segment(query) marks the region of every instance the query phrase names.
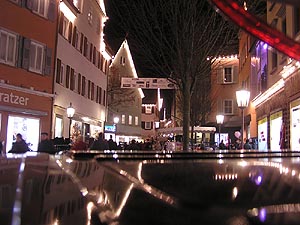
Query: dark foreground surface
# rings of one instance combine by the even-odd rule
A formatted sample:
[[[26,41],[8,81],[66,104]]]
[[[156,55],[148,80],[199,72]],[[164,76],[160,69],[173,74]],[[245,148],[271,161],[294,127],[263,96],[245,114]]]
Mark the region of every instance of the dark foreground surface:
[[[214,224],[218,225],[285,224],[300,224],[300,152],[284,152],[262,153],[250,151],[185,153],[157,152],[103,151],[86,153],[80,152],[70,152],[60,155],[53,155],[28,153],[24,155],[17,155],[9,154],[0,158],[0,224],[26,224],[30,225],[41,224],[51,224],[55,225],[74,224],[147,225],[162,224],[171,225]]]

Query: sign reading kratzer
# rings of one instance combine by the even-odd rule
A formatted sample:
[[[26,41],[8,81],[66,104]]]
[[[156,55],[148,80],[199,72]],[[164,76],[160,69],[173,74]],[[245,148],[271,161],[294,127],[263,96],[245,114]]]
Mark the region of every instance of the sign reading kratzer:
[[[122,77],[121,88],[133,88],[152,89],[175,89],[175,84],[170,80],[166,78],[136,78]]]

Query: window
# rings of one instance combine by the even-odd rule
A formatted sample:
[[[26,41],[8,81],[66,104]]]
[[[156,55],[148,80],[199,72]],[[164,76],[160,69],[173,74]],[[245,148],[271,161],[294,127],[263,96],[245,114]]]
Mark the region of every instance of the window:
[[[2,30],[0,30],[0,62],[11,65],[15,65],[16,61],[16,53],[17,37],[15,34]]]
[[[125,118],[126,118],[124,114],[121,116],[121,123],[124,124],[125,124],[126,120],[125,122]]]
[[[271,63],[272,69],[275,69],[277,66],[277,52],[274,48],[271,55],[272,59],[272,65]]]
[[[36,42],[32,41],[31,40],[30,47],[30,51],[29,66],[29,70],[34,72],[41,73],[43,72],[43,68],[44,50],[44,46]]]
[[[232,114],[233,114],[233,100],[224,100],[224,113],[225,115]]]
[[[151,114],[152,112],[152,106],[150,105],[146,105],[145,108],[145,113],[147,114]]]
[[[91,7],[87,15],[88,16],[87,20],[88,18],[88,22],[91,26],[93,22],[93,17],[92,10]]]
[[[69,39],[69,35],[71,31],[69,30],[70,26],[70,22],[65,16],[63,20],[62,35],[67,39]]]
[[[135,116],[135,124],[136,126],[140,123],[139,122],[138,116]]]
[[[145,122],[145,128],[146,130],[150,130],[151,128],[151,122]]]
[[[120,63],[121,65],[125,65],[125,57],[121,56],[120,59]]]
[[[60,59],[59,59],[57,59],[57,63],[56,67],[57,65],[56,76],[56,83],[61,84],[63,84],[64,74],[65,69],[65,65],[63,63],[62,64]]]
[[[128,120],[128,124],[131,125],[132,125],[132,117],[133,116],[129,115]]]
[[[225,83],[232,83],[233,81],[233,71],[232,67],[225,67],[223,72],[224,74],[224,78],[223,76],[224,82]]]
[[[47,17],[49,2],[49,0],[33,0],[32,3],[32,11],[44,17]]]

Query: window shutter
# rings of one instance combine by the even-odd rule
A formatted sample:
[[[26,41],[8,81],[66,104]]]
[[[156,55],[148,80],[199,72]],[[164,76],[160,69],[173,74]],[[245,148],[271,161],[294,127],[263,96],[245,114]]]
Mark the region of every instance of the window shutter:
[[[57,59],[56,70],[56,83],[60,83],[61,69],[61,60],[59,59]]]
[[[76,42],[75,44],[76,40],[77,28],[75,25],[74,27],[72,40],[72,44],[75,48],[75,46]]]
[[[22,64],[22,68],[27,69],[29,69],[29,64],[30,52],[31,40],[26,38],[24,38],[23,43],[23,51]]]
[[[62,36],[63,30],[63,25],[64,15],[61,11],[60,13],[59,20],[59,31],[58,29],[59,34],[61,34]]]
[[[141,126],[144,130],[145,128],[145,122],[143,120],[141,123]]]
[[[82,54],[83,50],[83,37],[84,39],[83,35],[84,37],[83,33],[81,33],[80,38],[80,51]]]
[[[48,16],[47,16],[49,20],[54,22],[55,20],[56,4],[56,0],[49,0],[48,12]]]
[[[155,107],[151,106],[151,111],[153,115],[154,112],[154,108]]]
[[[71,68],[71,74],[70,89],[73,91],[75,88],[75,81],[74,70],[75,69]]]
[[[224,113],[223,106],[223,100],[222,99],[218,99],[217,106],[217,112],[220,113]]]
[[[142,113],[145,113],[145,106],[143,106],[142,109]]]
[[[81,84],[81,75],[82,74],[78,73],[78,85],[77,90],[78,88],[78,94],[81,94],[81,87],[82,89]]]
[[[238,83],[238,66],[234,66],[233,69],[233,83]]]
[[[24,37],[20,36],[18,38],[18,48],[17,63],[17,67],[21,67],[22,65],[23,48]]]
[[[52,49],[50,48],[46,48],[45,60],[45,64],[44,73],[46,75],[51,75],[51,65],[52,59],[51,61],[52,57]]]
[[[223,84],[224,83],[223,76],[223,68],[219,68],[218,70],[217,68],[217,83],[219,84]]]
[[[153,128],[153,122],[150,122],[151,126],[150,126],[152,130]]]
[[[70,44],[72,41],[72,28],[73,26],[71,22],[69,24],[69,29],[68,32],[69,30],[68,36],[68,40]]]
[[[26,3],[26,7],[31,10],[33,6],[33,1],[35,0],[27,0]]]

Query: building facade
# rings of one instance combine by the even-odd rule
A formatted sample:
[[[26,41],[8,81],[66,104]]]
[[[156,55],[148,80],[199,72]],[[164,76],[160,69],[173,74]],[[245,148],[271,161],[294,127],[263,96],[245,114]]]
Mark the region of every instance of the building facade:
[[[21,133],[31,149],[36,151],[41,131],[51,133],[52,109],[54,99],[53,90],[54,67],[56,43],[57,13],[58,5],[56,0],[43,1],[39,0],[26,1],[22,0],[2,0],[0,3],[1,12],[0,17],[0,116],[1,121],[0,138],[4,147],[4,152],[9,151],[17,133]]]
[[[56,63],[54,89],[55,87],[55,94],[52,127],[54,132],[53,137],[62,137],[74,139],[77,135],[83,135],[85,142],[90,138],[95,138],[99,132],[103,132],[107,113],[107,78],[108,68],[111,61],[111,56],[104,42],[103,35],[104,24],[107,19],[103,0],[78,0],[74,1],[64,0],[59,2],[59,14],[58,23]],[[75,109],[75,113],[72,118],[68,118],[66,108],[71,105]]]
[[[236,98],[236,92],[239,88],[239,60],[236,54],[229,56],[225,56],[219,57],[215,59],[212,65],[211,80],[211,112],[208,117],[207,124],[212,125],[217,127],[217,131],[215,134],[215,143],[218,144],[221,140],[228,145],[235,142],[238,137],[234,136],[236,131],[241,132],[242,119],[237,105]],[[218,125],[216,119],[216,115],[224,115],[224,119],[223,124]]]
[[[128,143],[134,139],[138,141],[142,141],[141,115],[142,113],[142,99],[144,95],[143,91],[139,87],[133,88],[121,88],[121,83],[122,77],[138,78],[127,40],[124,40],[119,49],[115,55],[113,59],[109,69],[108,92],[108,105],[107,130],[105,131],[107,140],[111,134],[117,143],[124,142]],[[118,123],[113,119],[118,118]],[[115,127],[112,130],[111,127]]]

